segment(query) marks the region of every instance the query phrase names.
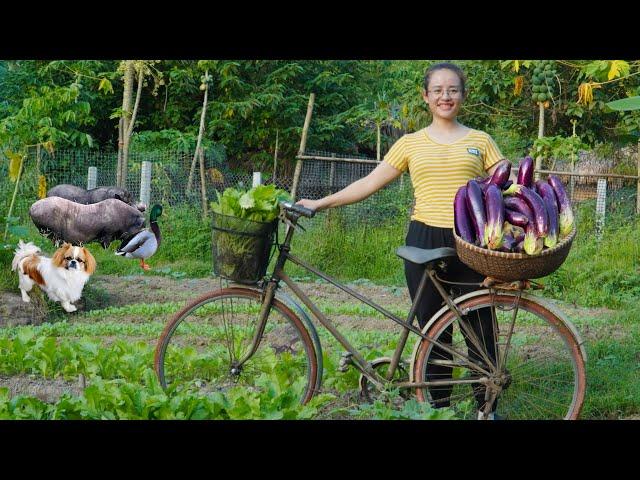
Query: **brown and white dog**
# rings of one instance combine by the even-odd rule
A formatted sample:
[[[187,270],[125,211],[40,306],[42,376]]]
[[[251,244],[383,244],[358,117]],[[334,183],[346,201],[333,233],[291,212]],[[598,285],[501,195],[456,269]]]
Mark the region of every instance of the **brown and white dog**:
[[[12,270],[18,272],[19,280],[19,285],[24,302],[29,302],[30,298],[27,294],[36,284],[45,292],[52,301],[58,301],[67,312],[74,312],[77,308],[71,303],[80,299],[84,286],[95,270],[97,265],[93,256],[86,248],[64,243],[54,254],[51,259],[42,254],[40,249],[31,242],[25,244],[20,239],[12,264]]]

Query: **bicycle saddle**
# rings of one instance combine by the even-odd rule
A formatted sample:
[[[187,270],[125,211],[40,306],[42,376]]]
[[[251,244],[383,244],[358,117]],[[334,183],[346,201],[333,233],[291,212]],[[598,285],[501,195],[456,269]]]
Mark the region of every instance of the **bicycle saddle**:
[[[445,258],[453,257],[457,256],[455,249],[448,247],[444,247],[433,249],[425,249],[408,246],[402,246],[397,249],[396,254],[402,258],[416,264],[423,265]]]

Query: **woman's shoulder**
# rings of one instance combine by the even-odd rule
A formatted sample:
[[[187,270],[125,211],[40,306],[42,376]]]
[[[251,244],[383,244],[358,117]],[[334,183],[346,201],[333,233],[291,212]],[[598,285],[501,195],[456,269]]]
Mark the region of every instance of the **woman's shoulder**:
[[[397,142],[401,142],[404,144],[410,144],[418,142],[425,142],[427,138],[425,134],[426,128],[424,128],[414,132],[406,133],[399,138]]]
[[[492,141],[493,137],[488,133],[482,130],[476,129],[471,128],[469,134],[468,134],[470,138],[478,139],[486,141]]]

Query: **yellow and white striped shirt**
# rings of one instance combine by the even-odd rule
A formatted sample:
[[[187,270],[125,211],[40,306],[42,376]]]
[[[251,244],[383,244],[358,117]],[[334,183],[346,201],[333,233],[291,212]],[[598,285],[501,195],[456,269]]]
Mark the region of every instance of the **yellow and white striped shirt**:
[[[454,218],[453,203],[458,188],[474,177],[487,175],[486,171],[503,158],[497,145],[490,135],[480,130],[471,129],[465,136],[450,144],[442,144],[435,141],[427,133],[425,128],[414,133],[404,135],[395,143],[384,157],[385,161],[400,171],[409,171],[416,200],[415,208],[411,219],[419,221],[432,226],[444,228],[454,228]]]

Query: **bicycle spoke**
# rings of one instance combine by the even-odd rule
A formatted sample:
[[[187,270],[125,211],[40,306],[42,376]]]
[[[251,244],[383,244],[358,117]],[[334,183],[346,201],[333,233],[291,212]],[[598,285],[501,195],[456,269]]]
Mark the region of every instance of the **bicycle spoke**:
[[[578,390],[579,381],[584,385],[584,369],[580,370],[578,365],[583,365],[582,358],[576,353],[575,340],[571,335],[568,328],[555,328],[561,321],[546,309],[529,299],[509,294],[488,294],[484,297],[468,300],[473,306],[468,312],[469,323],[481,341],[483,352],[475,352],[473,358],[493,357],[500,366],[493,377],[488,378],[498,389],[499,394],[491,408],[510,418],[575,418],[584,398],[584,386]],[[454,356],[450,358],[439,353],[437,349],[423,342],[416,378],[419,382],[438,379],[473,377],[473,372]],[[479,405],[487,387],[481,383],[466,387],[450,385],[445,388],[439,387],[439,391],[429,387],[422,389],[425,397],[448,395],[451,406],[473,397]],[[443,319],[433,323],[429,335],[436,340],[444,338],[448,328],[454,325],[461,327],[458,319],[451,313],[445,313]],[[463,327],[452,331],[451,346],[456,349],[473,348]],[[497,305],[484,322],[481,312],[492,305]],[[491,340],[498,341],[492,346]]]
[[[242,388],[254,393],[262,389],[259,380],[265,376],[267,380],[281,386],[290,386],[300,391],[301,401],[308,401],[312,392],[311,386],[316,384],[311,369],[315,362],[314,347],[308,334],[303,338],[303,326],[299,319],[283,313],[280,307],[272,309],[260,339],[251,357],[245,358],[252,350],[253,342],[258,331],[258,319],[261,308],[261,297],[254,291],[248,290],[242,295],[213,295],[211,300],[178,314],[172,322],[177,322],[166,342],[158,361],[162,363],[167,385],[194,385],[204,393],[212,391],[223,392],[229,388]],[[237,359],[244,359],[242,365],[236,365]]]

